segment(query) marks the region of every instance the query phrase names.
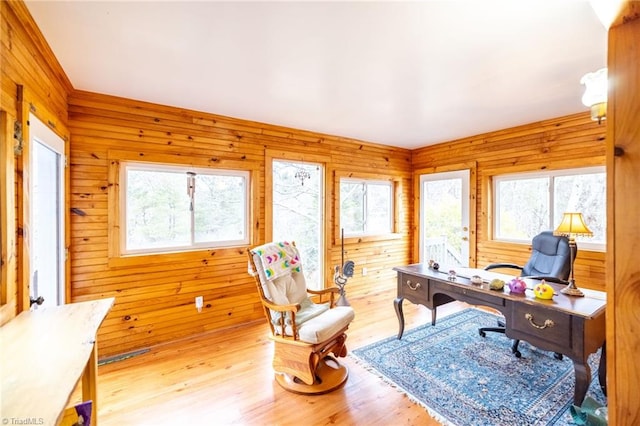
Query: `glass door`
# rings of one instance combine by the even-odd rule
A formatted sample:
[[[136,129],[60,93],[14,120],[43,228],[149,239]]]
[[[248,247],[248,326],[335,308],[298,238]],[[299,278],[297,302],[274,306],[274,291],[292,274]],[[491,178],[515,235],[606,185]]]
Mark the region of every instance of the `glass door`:
[[[272,241],[295,241],[297,247],[302,258],[303,269],[308,287],[312,289],[322,289],[324,281],[323,270],[324,270],[323,215],[324,208],[323,201],[323,168],[321,164],[280,160],[274,160],[272,164],[272,218]]]
[[[420,214],[420,262],[427,262],[432,259],[439,263],[448,267],[469,267],[469,193],[470,171],[466,170],[448,172],[425,174],[420,176],[421,199]]]
[[[34,300],[40,297],[44,298],[43,306],[53,306],[65,303],[64,266],[65,259],[64,240],[64,141],[33,115],[30,115],[30,150],[31,154],[30,175],[30,232],[28,236],[31,256],[30,263],[31,268],[30,279],[30,297]]]

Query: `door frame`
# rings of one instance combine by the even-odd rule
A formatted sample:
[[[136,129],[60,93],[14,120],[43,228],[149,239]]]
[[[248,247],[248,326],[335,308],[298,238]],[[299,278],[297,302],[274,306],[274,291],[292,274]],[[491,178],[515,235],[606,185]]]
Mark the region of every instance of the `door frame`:
[[[17,255],[16,176],[15,168],[16,158],[14,148],[15,144],[14,127],[15,118],[6,111],[0,110],[0,152],[3,159],[0,163],[0,206],[4,209],[0,211],[0,254],[2,266],[0,270],[0,326],[16,316],[17,304]]]
[[[323,256],[322,277],[324,288],[332,284],[329,280],[333,272],[328,266],[328,260],[331,259],[331,236],[329,219],[331,216],[331,208],[328,195],[330,180],[329,176],[333,173],[329,166],[330,157],[322,155],[281,150],[265,149],[265,156],[265,242],[272,241],[273,235],[273,160],[281,161],[304,162],[321,164],[323,168],[323,176],[322,183],[323,187],[321,196],[322,200],[323,217],[321,229],[321,240],[324,246],[322,249]]]
[[[67,255],[65,241],[66,228],[65,219],[65,205],[66,201],[65,186],[65,166],[67,153],[64,139],[56,133],[31,111],[29,115],[29,133],[30,171],[34,171],[36,167],[33,162],[37,144],[54,153],[56,157],[55,161],[58,174],[56,181],[56,188],[58,192],[59,202],[57,214],[59,219],[56,223],[59,234],[56,246],[58,253],[58,276],[56,282],[56,299],[53,306],[66,303],[67,299],[66,276],[66,259]],[[32,227],[28,236],[30,246],[34,241],[34,234],[33,230],[35,209],[30,211],[29,222]],[[28,195],[29,201],[34,202],[34,189],[35,181],[31,178]],[[33,271],[31,271],[29,284],[33,276]],[[30,287],[29,292],[31,298],[32,289]],[[30,259],[30,265],[34,260]]]
[[[469,268],[475,268],[477,264],[477,161],[466,162],[433,167],[420,168],[413,171],[413,183],[414,203],[413,226],[414,233],[413,242],[413,247],[411,257],[411,263],[415,263],[419,262],[420,251],[421,207],[422,198],[421,183],[421,175],[468,170],[469,172],[469,216],[468,220],[469,226]]]
[[[31,256],[28,237],[30,230],[31,204],[29,198],[29,192],[31,176],[31,160],[29,122],[29,113],[34,115],[64,141],[66,157],[68,160],[70,133],[64,124],[52,113],[38,101],[36,96],[26,87],[18,85],[18,115],[17,119],[22,125],[22,135],[21,154],[17,158],[16,164],[18,180],[17,190],[18,208],[18,230],[23,232],[18,232],[18,281],[17,313],[30,309],[30,303],[29,299],[30,291],[29,287],[31,272],[30,260]],[[64,248],[65,262],[64,271],[65,303],[71,302],[70,264],[69,248],[70,244],[70,173],[69,162],[65,160],[63,173],[64,177],[64,219]]]

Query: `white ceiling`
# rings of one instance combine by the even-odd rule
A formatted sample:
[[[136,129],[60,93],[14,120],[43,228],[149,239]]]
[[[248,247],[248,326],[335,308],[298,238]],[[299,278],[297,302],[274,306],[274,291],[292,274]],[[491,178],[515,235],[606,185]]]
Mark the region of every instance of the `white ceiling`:
[[[72,1],[29,1],[25,2],[75,88],[79,89],[408,148],[413,148],[587,110],[580,102],[583,88],[578,82],[583,74],[606,66],[607,33],[587,1],[541,0],[386,2],[304,2]]]

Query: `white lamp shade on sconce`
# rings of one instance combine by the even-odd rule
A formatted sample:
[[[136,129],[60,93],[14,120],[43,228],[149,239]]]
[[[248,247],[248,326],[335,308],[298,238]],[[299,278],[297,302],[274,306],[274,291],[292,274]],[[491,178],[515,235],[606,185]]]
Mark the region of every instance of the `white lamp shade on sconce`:
[[[582,99],[583,104],[591,108],[591,116],[594,121],[600,122],[606,118],[607,92],[608,88],[607,79],[607,68],[603,68],[597,71],[588,73],[583,76],[580,83],[586,86]]]
[[[583,76],[580,83],[586,86],[582,99],[583,105],[590,107],[597,103],[607,102],[607,68],[603,68],[597,71],[588,73]]]

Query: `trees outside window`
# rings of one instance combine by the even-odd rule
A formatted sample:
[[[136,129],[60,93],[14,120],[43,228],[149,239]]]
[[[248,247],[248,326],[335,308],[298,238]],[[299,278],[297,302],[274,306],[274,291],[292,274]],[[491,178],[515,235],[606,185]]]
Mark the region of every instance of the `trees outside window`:
[[[226,171],[140,163],[123,163],[121,170],[122,206],[121,227],[123,224],[123,245],[122,250],[123,254],[160,252],[184,249],[230,246],[248,243],[248,186],[249,174],[245,171]]]
[[[272,229],[272,240],[277,241],[294,241],[301,254],[304,274],[309,288],[316,289],[323,288],[324,282],[323,270],[324,260],[324,246],[323,242],[324,216],[323,190],[324,171],[321,163],[314,163],[279,160],[273,160],[272,165],[272,214],[273,218]]]
[[[346,236],[376,235],[392,233],[393,215],[393,186],[391,182],[356,179],[340,179],[340,225]]]
[[[578,212],[582,213],[586,223],[593,233],[593,237],[577,237],[581,247],[603,251],[606,241],[606,175],[604,167],[589,168],[508,175],[494,177],[495,204],[494,209],[494,238],[499,239],[528,242],[541,231],[555,229],[560,223],[564,212]]]

